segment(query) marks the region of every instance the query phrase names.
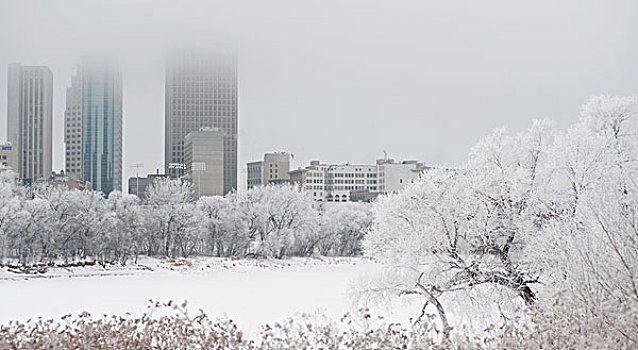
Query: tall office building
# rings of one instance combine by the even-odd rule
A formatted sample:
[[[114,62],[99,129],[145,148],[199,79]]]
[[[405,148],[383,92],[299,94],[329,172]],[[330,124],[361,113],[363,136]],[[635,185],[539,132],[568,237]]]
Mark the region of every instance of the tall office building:
[[[222,132],[224,153],[223,160],[223,188],[224,194],[237,188],[237,59],[234,52],[220,52],[210,53],[182,54],[170,56],[167,62],[165,94],[165,171],[173,178],[182,176],[185,172],[185,161],[184,157],[185,137],[188,133],[207,127],[217,128]]]
[[[72,77],[71,86],[67,88],[66,93],[65,126],[65,166],[67,174],[76,174],[81,175],[82,166],[82,84],[81,65],[76,75]]]
[[[122,80],[120,67],[111,62],[98,59],[84,60],[76,76],[72,78],[72,84],[67,90],[67,103],[65,117],[66,166],[68,172],[80,174],[82,180],[90,182],[93,190],[100,191],[107,195],[113,191],[120,191],[122,187]]]
[[[29,182],[49,178],[52,170],[52,121],[53,79],[51,70],[44,66],[25,66],[15,63],[8,66],[7,139],[17,149],[17,170],[20,179]]]

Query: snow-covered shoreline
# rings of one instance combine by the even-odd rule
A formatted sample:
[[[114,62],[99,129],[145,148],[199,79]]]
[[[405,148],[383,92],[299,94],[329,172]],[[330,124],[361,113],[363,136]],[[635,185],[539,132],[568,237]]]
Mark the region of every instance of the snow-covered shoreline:
[[[193,312],[201,309],[213,318],[228,317],[250,332],[257,332],[261,326],[267,323],[279,322],[302,313],[313,313],[318,311],[336,320],[346,313],[355,311],[351,299],[353,285],[366,276],[379,270],[379,265],[365,258],[295,258],[283,260],[237,260],[218,258],[197,257],[190,259],[173,261],[151,258],[140,258],[137,263],[125,266],[109,266],[105,269],[98,265],[72,268],[53,268],[43,274],[33,275],[17,274],[1,269],[0,277],[0,324],[5,324],[12,320],[24,321],[30,318],[57,318],[63,315],[88,311],[95,315],[139,315],[146,311],[150,300],[165,302],[171,300],[177,302],[188,301],[188,308]],[[408,320],[404,312],[395,317]]]

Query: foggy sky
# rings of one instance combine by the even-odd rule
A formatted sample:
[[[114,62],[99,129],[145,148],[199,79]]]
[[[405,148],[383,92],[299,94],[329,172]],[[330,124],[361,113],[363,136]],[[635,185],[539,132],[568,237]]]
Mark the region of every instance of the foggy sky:
[[[245,162],[260,159],[268,151],[286,151],[296,154],[291,167],[304,166],[313,158],[332,163],[371,163],[386,150],[392,159],[418,159],[430,164],[459,165],[477,140],[495,127],[506,126],[513,131],[523,131],[537,118],[553,118],[563,128],[576,121],[582,104],[593,94],[638,94],[638,3],[634,1],[388,1],[382,4],[370,1],[186,1],[0,1],[0,140],[6,140],[6,113],[7,63],[50,66],[54,75],[54,100],[53,167],[56,172],[64,167],[63,129],[65,90],[84,54],[100,51],[118,56],[123,68],[124,112],[124,184],[134,173],[133,164],[144,163],[143,174],[164,168],[164,65],[167,52],[179,48],[234,44],[239,52],[239,188],[245,188]]]

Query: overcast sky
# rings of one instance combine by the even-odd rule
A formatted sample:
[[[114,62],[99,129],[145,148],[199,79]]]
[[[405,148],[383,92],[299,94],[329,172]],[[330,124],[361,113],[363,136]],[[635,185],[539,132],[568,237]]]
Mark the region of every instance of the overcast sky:
[[[134,173],[133,164],[144,163],[143,173],[163,169],[164,81],[165,54],[170,48],[197,45],[202,47],[232,43],[239,48],[239,188],[245,187],[245,162],[262,158],[263,152],[284,150],[295,154],[292,167],[306,165],[312,158],[332,163],[371,163],[386,150],[392,159],[418,159],[430,164],[459,165],[477,140],[495,127],[505,126],[514,131],[524,130],[534,118],[552,118],[563,128],[577,120],[581,106],[591,94],[638,94],[638,1],[544,1],[350,1],[169,1],[0,1],[0,140],[6,139],[6,93],[7,63],[50,66],[54,75],[54,171],[64,168],[63,120],[65,90],[82,56],[90,52],[107,52],[118,56],[123,68],[124,90],[124,183]]]

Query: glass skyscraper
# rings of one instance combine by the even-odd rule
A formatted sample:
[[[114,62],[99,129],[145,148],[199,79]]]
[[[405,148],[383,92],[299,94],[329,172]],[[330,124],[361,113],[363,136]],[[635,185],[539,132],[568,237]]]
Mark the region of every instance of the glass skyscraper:
[[[111,191],[122,191],[122,76],[120,67],[108,60],[84,60],[77,77],[73,78],[71,87],[67,90],[67,94],[72,94],[71,98],[67,97],[66,130],[67,172],[79,172],[83,181],[89,181],[93,190],[100,191],[108,195]],[[79,88],[72,84],[81,84]]]
[[[166,173],[174,178],[184,175],[184,137],[190,132],[210,127],[219,129],[223,135],[223,188],[225,193],[237,188],[237,60],[236,53],[229,51],[217,51],[206,53],[183,53],[170,56],[167,62],[166,72],[165,101],[165,161]]]

